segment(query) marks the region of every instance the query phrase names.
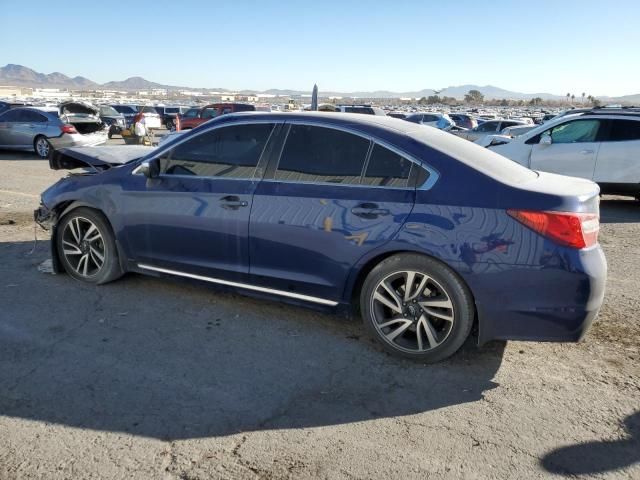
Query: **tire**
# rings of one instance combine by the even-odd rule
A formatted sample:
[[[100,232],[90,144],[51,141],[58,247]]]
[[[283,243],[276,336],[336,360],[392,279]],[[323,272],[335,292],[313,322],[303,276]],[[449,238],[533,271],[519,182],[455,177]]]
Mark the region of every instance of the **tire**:
[[[56,246],[59,258],[66,272],[76,280],[94,284],[104,284],[119,278],[123,273],[119,263],[118,254],[112,229],[103,214],[90,208],[80,207],[66,214],[59,223],[56,232]]]
[[[37,155],[42,159],[47,159],[52,148],[48,140],[45,136],[39,135],[34,140],[34,150]]]
[[[166,129],[171,131],[174,127],[174,125],[172,121],[171,120],[167,120],[165,125]]]
[[[462,346],[470,333],[474,322],[475,310],[473,298],[468,288],[454,271],[432,258],[417,254],[398,254],[384,260],[373,269],[366,278],[360,293],[360,306],[364,323],[370,335],[381,343],[384,349],[393,354],[425,363],[434,363],[450,357]],[[408,291],[403,287],[410,283]]]

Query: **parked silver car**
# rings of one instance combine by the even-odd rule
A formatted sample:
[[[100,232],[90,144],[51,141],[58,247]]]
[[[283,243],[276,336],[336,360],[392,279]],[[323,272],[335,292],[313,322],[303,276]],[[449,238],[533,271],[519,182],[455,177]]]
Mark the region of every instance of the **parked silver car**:
[[[14,108],[0,114],[0,148],[4,149],[27,150],[33,150],[42,158],[47,158],[52,147],[56,149],[74,146],[90,146],[102,144],[107,141],[108,128],[100,119],[98,110],[90,105],[77,102],[65,102],[57,108],[38,108],[34,107]]]

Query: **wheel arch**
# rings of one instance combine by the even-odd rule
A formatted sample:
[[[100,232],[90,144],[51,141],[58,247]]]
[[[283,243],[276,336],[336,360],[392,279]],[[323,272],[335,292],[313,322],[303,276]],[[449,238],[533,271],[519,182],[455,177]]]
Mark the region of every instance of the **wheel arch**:
[[[374,254],[361,260],[353,270],[346,285],[344,298],[348,301],[351,306],[351,314],[355,316],[359,315],[359,307],[360,303],[358,299],[360,292],[366,278],[373,269],[381,262],[395,255],[406,254],[414,254],[423,256],[432,260],[442,265],[452,271],[458,278],[461,283],[466,287],[470,294],[473,302],[474,310],[474,324],[472,331],[480,326],[480,316],[473,291],[469,285],[461,275],[453,268],[445,262],[438,258],[422,251],[407,249],[392,249]]]
[[[67,200],[59,203],[52,208],[56,219],[52,227],[51,236],[51,246],[52,260],[54,272],[59,273],[64,272],[56,245],[57,227],[61,219],[69,213],[79,208],[87,208],[99,212],[105,219],[113,237],[115,242],[118,254],[118,262],[123,272],[126,271],[126,255],[116,234],[112,221],[102,209],[86,202],[78,200]]]

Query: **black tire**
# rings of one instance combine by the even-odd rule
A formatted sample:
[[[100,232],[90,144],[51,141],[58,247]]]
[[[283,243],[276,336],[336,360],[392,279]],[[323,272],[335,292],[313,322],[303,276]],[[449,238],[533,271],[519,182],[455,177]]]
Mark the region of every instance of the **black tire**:
[[[120,266],[116,244],[112,230],[107,220],[103,214],[96,210],[84,207],[80,207],[69,212],[61,219],[56,230],[56,246],[59,258],[66,272],[76,280],[94,284],[104,284],[112,281],[122,276],[123,272]],[[100,241],[95,244],[88,242],[87,251],[80,244],[86,242],[78,240],[77,246],[71,245],[75,242],[73,230],[80,224],[79,231],[85,225],[93,224],[95,228],[91,233],[95,236],[95,230],[101,236]],[[75,259],[83,257],[88,256],[87,262],[93,262],[95,268],[81,268],[79,264],[74,265]],[[103,260],[102,264],[98,269],[96,261],[101,253]],[[68,252],[75,252],[72,254],[66,254],[64,246]],[[71,222],[75,222],[72,227],[68,227]],[[94,251],[90,250],[93,246],[97,247]],[[85,235],[82,240],[88,236],[84,230]],[[99,254],[93,255],[98,250]]]
[[[46,137],[42,135],[38,135],[34,140],[34,145],[33,143],[35,153],[42,159],[47,159],[52,148],[51,144]]]
[[[167,120],[165,126],[167,130],[172,130],[174,127],[173,121],[171,120]]]
[[[381,343],[384,349],[393,354],[425,363],[434,363],[450,357],[462,346],[470,333],[474,322],[475,310],[473,298],[468,288],[455,272],[441,263],[427,256],[416,254],[398,254],[384,260],[373,269],[366,278],[360,293],[360,307],[364,323],[370,335]],[[402,313],[398,313],[375,299],[376,291],[384,293],[381,282],[385,280],[387,286],[402,282],[403,275],[409,272],[418,273],[415,278],[427,278],[426,283],[409,290],[417,292],[417,306],[414,300],[405,302],[406,296],[403,290],[395,291]],[[384,329],[377,326],[392,321],[394,317],[399,317],[400,326],[407,328],[391,341],[387,336],[393,336],[397,323]],[[452,308],[427,307],[427,312],[420,304],[420,299],[425,304],[442,303],[442,297]],[[432,336],[427,339],[425,323],[418,326],[415,322],[429,322],[429,329]],[[443,313],[451,317],[451,321],[443,319]],[[426,341],[430,349],[421,349]],[[416,348],[407,347],[415,340]],[[380,321],[385,311],[389,317]],[[435,312],[441,315],[432,317],[429,312]],[[428,289],[430,297],[424,297]],[[439,287],[443,293],[437,294]],[[438,344],[438,336],[443,337]],[[421,336],[419,345],[417,336]],[[432,343],[434,336],[436,341]]]

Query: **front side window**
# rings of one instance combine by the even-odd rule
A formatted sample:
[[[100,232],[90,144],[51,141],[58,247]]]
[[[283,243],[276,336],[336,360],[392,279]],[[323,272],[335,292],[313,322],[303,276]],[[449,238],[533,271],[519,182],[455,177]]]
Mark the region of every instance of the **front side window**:
[[[575,120],[558,125],[550,129],[550,135],[554,144],[572,143],[595,142],[600,124],[599,120]]]
[[[9,110],[1,116],[0,117],[0,122],[16,122],[20,121],[20,114],[21,110]]]
[[[185,118],[193,118],[197,117],[199,109],[188,109],[184,115]]]
[[[632,120],[614,120],[610,120],[611,127],[608,140],[609,141],[623,141],[640,140],[640,121]]]
[[[438,121],[440,117],[433,115],[423,115],[423,122],[436,122]]]
[[[367,185],[378,186],[402,188],[407,187],[412,164],[409,160],[386,148],[376,144],[373,149],[370,157],[362,183]]]
[[[207,177],[238,178],[252,179],[260,157],[269,137],[274,124],[249,124],[224,127],[203,133],[173,148],[160,158],[160,172],[166,175],[191,175]]]
[[[350,133],[330,128],[304,125],[291,125],[275,176],[275,180],[322,183],[351,184],[359,184],[362,170],[369,146],[369,140]]]

